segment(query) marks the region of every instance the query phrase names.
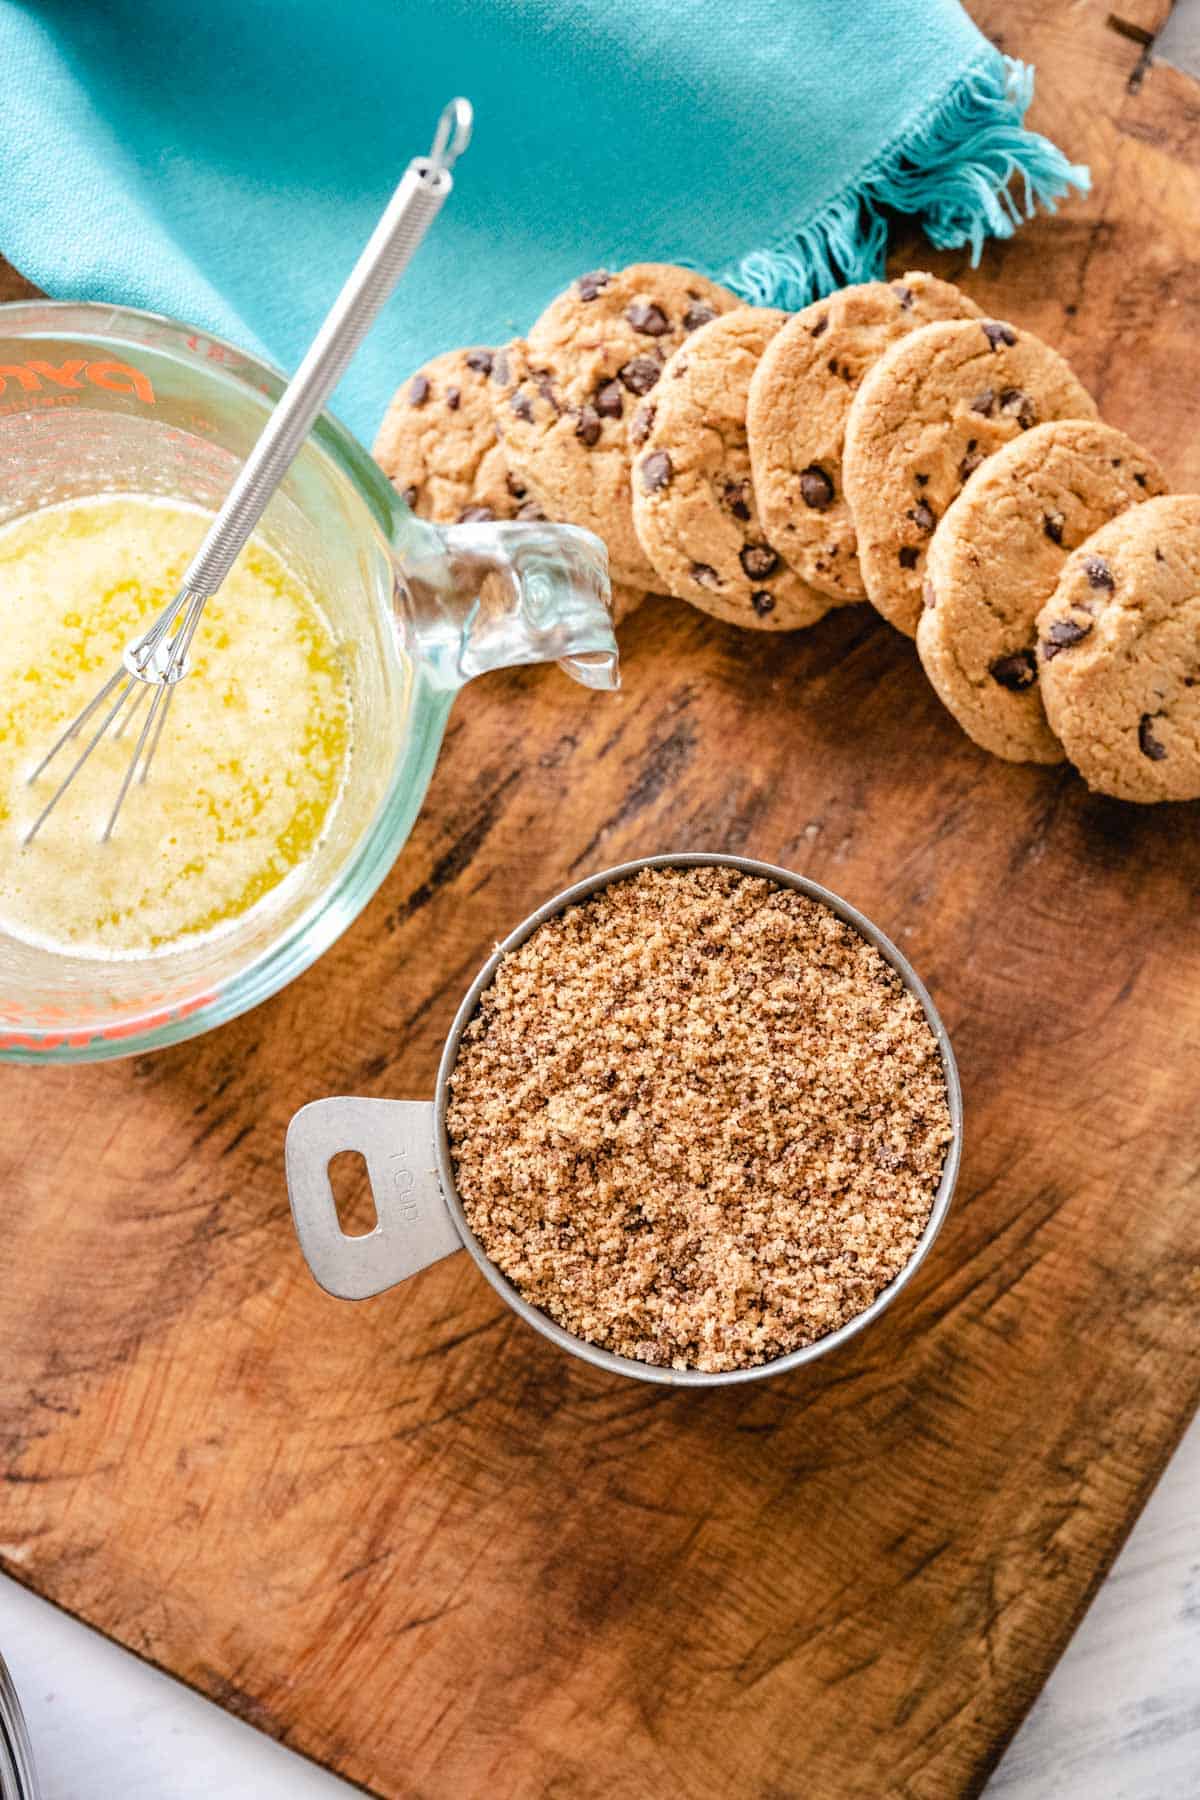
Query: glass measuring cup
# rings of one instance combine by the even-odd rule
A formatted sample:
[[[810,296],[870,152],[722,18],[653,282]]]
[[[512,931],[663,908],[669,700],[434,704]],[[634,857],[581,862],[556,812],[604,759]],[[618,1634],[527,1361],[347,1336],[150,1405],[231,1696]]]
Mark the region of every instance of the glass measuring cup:
[[[224,1022],[265,998],[307,967],[349,924],[379,884],[405,841],[426,790],[454,695],[469,679],[491,668],[553,660],[585,687],[615,687],[617,680],[604,548],[591,534],[566,526],[488,523],[436,528],[412,516],[365,450],[331,416],[323,415],[269,506],[258,531],[321,600],[347,672],[354,724],[348,779],[329,828],[311,856],[258,905],[218,933],[123,961],[49,951],[0,931],[0,1060],[90,1061],[160,1047]],[[285,384],[275,371],[225,342],[156,315],[104,305],[33,301],[0,306],[0,524],[45,505],[91,494],[126,492],[175,497],[216,511]],[[134,803],[154,805],[152,785]]]

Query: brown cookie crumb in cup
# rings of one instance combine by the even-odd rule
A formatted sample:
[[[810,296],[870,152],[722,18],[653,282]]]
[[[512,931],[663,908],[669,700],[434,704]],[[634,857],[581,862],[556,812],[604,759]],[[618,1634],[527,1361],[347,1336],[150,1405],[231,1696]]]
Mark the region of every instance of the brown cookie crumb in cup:
[[[676,857],[613,873],[569,904],[543,913],[492,967],[449,1066],[446,1145],[463,1217],[483,1254],[523,1300],[583,1344],[651,1368],[711,1376],[759,1370],[866,1323],[914,1269],[946,1212],[957,1159],[958,1101],[952,1054],[925,994],[893,947],[840,901],[798,878],[738,859]]]

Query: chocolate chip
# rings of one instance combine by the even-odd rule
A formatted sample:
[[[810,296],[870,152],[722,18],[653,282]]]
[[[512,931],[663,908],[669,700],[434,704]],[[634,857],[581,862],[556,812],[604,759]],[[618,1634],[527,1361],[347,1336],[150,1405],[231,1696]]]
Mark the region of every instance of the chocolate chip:
[[[641,396],[649,392],[658,382],[661,372],[661,364],[651,356],[637,356],[618,369],[618,378],[627,389],[636,395]]]
[[[898,556],[899,565],[906,570],[913,570],[917,565],[919,558],[919,551],[916,547],[905,546],[900,548]]]
[[[1091,589],[1115,590],[1115,579],[1110,566],[1101,556],[1086,556],[1082,564]]]
[[[722,585],[716,570],[710,565],[695,561],[691,566],[690,572],[692,579],[705,588],[716,590]]]
[[[1138,730],[1138,740],[1141,753],[1149,759],[1155,761],[1163,760],[1167,754],[1166,748],[1154,735],[1152,729],[1152,715],[1145,714],[1141,717]]]
[[[564,408],[554,388],[551,373],[547,370],[537,370],[532,372],[532,377],[542,398],[553,408],[555,412],[561,415]]]
[[[1061,546],[1063,542],[1063,530],[1065,522],[1065,516],[1060,512],[1056,510],[1043,515],[1043,530],[1046,537],[1056,544]]]
[[[776,602],[773,596],[768,592],[764,590],[751,593],[751,604],[755,613],[760,616],[766,616],[774,610]]]
[[[653,425],[656,408],[651,402],[637,408],[630,423],[629,432],[630,438],[635,447],[645,442]]]
[[[927,473],[916,472],[914,476],[916,485],[923,488],[928,484],[930,477]]]
[[[410,509],[415,509],[418,498],[418,488],[412,484],[403,489],[401,496]]]
[[[504,349],[495,353],[492,359],[490,371],[493,380],[502,386],[508,385],[510,378],[510,368],[508,355]]]
[[[655,451],[647,455],[641,462],[639,472],[643,492],[649,494],[662,490],[671,482],[673,471],[670,456],[664,451]]]
[[[725,502],[733,516],[744,523],[751,518],[751,501],[752,493],[750,481],[745,480],[737,481],[725,480],[723,487],[723,494]]]
[[[579,412],[575,429],[575,436],[588,447],[594,446],[600,437],[602,426],[600,416],[592,406],[584,405]]]
[[[488,522],[495,519],[494,511],[485,505],[469,505],[460,511],[457,518],[457,523]]]
[[[752,579],[766,579],[775,571],[779,562],[778,554],[769,545],[746,545],[739,554],[739,560],[744,571]]]
[[[895,283],[892,290],[896,296],[902,309],[911,310],[914,299],[913,291],[904,285]]]
[[[1165,558],[1160,549],[1156,546],[1155,551],[1155,561],[1164,562]]]
[[[597,270],[582,275],[577,281],[577,294],[582,301],[591,301],[597,298],[603,288],[609,284],[611,276],[606,270]]]
[[[908,510],[907,515],[926,535],[932,534],[936,525],[936,517],[932,510],[925,501],[921,499],[914,508]]]
[[[1002,345],[1013,346],[1016,342],[1016,333],[1009,325],[996,321],[986,320],[981,322],[981,328],[992,351],[996,351]]]
[[[969,453],[960,463],[958,472],[960,483],[965,483],[985,459],[980,453]]]
[[[529,500],[519,508],[515,516],[517,520],[525,522],[538,522],[545,521],[547,516],[538,503]]]
[[[1133,476],[1134,481],[1140,488],[1145,489],[1147,485],[1147,477],[1145,473],[1138,471],[1134,471]]]
[[[410,405],[414,407],[422,406],[429,400],[431,389],[429,380],[424,375],[417,375],[410,382],[408,396]]]
[[[625,318],[638,333],[654,337],[661,337],[669,332],[670,325],[666,315],[657,304],[644,302],[634,302],[626,311]]]
[[[687,360],[681,354],[677,354],[672,360],[672,378],[678,380],[686,373],[689,365]]]
[[[494,354],[490,349],[480,348],[467,351],[465,359],[467,367],[473,371],[486,376],[490,374],[493,368]]]
[[[1043,660],[1050,661],[1063,650],[1077,644],[1089,635],[1093,628],[1091,623],[1081,624],[1071,619],[1058,621],[1050,627],[1047,637],[1042,644]]]
[[[807,506],[818,511],[825,511],[834,500],[834,486],[829,476],[819,465],[813,464],[802,471],[799,480],[801,497]]]
[[[519,483],[510,471],[506,476],[506,486],[509,493],[512,497],[519,500],[524,499],[527,490],[523,484]]]
[[[1038,415],[1036,405],[1032,398],[1020,389],[1008,389],[1001,393],[999,399],[999,409],[1002,414],[1016,417],[1021,428],[1028,429],[1036,423]]]
[[[1036,659],[1033,652],[1026,649],[998,658],[989,665],[989,674],[996,683],[1007,690],[1018,692],[1026,690],[1037,681]]]
[[[981,391],[970,403],[970,411],[986,416],[990,416],[994,413],[996,396],[994,390],[989,387]]]
[[[509,404],[511,411],[519,418],[527,422],[533,422],[533,405],[532,400],[528,394],[519,389],[511,396]]]
[[[698,301],[689,305],[683,316],[683,327],[685,332],[689,333],[710,321],[717,316],[714,310],[710,305]]]
[[[458,410],[461,399],[461,393],[458,387],[452,386],[447,389],[446,396],[446,404],[448,409],[452,411]]]
[[[623,396],[620,384],[613,380],[605,383],[597,390],[594,401],[596,411],[603,417],[618,418],[622,416],[623,408]]]
[[[811,328],[811,335],[814,339],[818,338],[825,332],[828,327],[829,320],[827,314],[820,317]]]

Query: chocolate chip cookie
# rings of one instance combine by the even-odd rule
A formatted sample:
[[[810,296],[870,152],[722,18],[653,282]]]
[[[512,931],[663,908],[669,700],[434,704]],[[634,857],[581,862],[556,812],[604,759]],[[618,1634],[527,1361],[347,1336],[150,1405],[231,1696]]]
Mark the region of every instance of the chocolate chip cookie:
[[[752,375],[766,346],[788,316],[773,310],[744,307],[703,325],[667,362],[662,377],[629,426],[634,450],[634,519],[641,542],[668,590],[718,617],[745,626],[781,631],[811,624],[836,603],[811,589],[767,541],[758,517],[746,432],[746,411]]]
[[[1037,616],[1053,593],[1068,555],[1106,522],[1167,488],[1158,464],[1120,431],[1095,421],[1066,420],[1036,426],[988,458],[941,520],[930,545],[924,579],[925,607],[917,628],[917,646],[924,669],[943,702],[974,741],[1005,760],[1057,763],[1065,756],[1045,717],[1038,678]]]
[[[844,490],[854,518],[861,569],[870,601],[900,630],[913,637],[921,613],[924,567],[929,544],[941,517],[985,457],[1037,423],[1066,418],[1095,419],[1096,405],[1058,353],[1028,332],[994,319],[936,322],[900,338],[868,371],[852,402],[847,422],[843,466]]]
[[[644,587],[655,585],[655,574],[637,539],[632,520],[627,421],[657,383],[669,354],[696,328],[740,303],[732,294],[696,273],[666,264],[637,264],[617,272],[595,271],[582,277],[549,305],[526,336],[503,352],[493,393],[494,414],[512,473],[553,517],[592,529],[606,541],[614,580]]]
[[[860,600],[867,594],[858,561],[853,520],[842,489],[842,461],[846,422],[853,396],[869,369],[895,340],[935,321],[980,316],[980,309],[957,288],[924,272],[910,272],[894,282],[870,282],[849,286],[795,314],[769,344],[752,379],[747,421],[753,480],[765,535],[795,570],[816,589],[843,600]]]
[[[1154,497],[1103,526],[1073,553],[1037,622],[1040,685],[1049,723],[1091,789],[1121,799],[1144,802],[1200,798],[1200,495]]]
[[[547,516],[521,483],[510,475],[504,451],[497,439],[489,390],[496,353],[488,347],[449,351],[433,359],[398,389],[384,418],[374,445],[374,456],[396,489],[419,516],[443,523],[521,518],[538,519]]]

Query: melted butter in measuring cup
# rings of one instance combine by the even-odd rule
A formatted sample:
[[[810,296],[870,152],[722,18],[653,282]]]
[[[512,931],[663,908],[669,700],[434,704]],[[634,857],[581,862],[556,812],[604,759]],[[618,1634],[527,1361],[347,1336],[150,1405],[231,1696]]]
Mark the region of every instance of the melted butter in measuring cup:
[[[227,925],[261,902],[308,859],[331,821],[347,772],[350,743],[349,691],[335,641],[316,598],[268,545],[255,537],[205,612],[187,676],[176,691],[147,785],[132,789],[111,840],[98,842],[129,757],[137,719],[121,739],[104,738],[30,846],[21,840],[63,773],[54,766],[32,787],[26,775],[118,661],[125,644],[170,600],[211,516],[184,503],[133,495],[101,495],[48,507],[0,527],[0,929],[38,945],[107,958],[164,949]]]

